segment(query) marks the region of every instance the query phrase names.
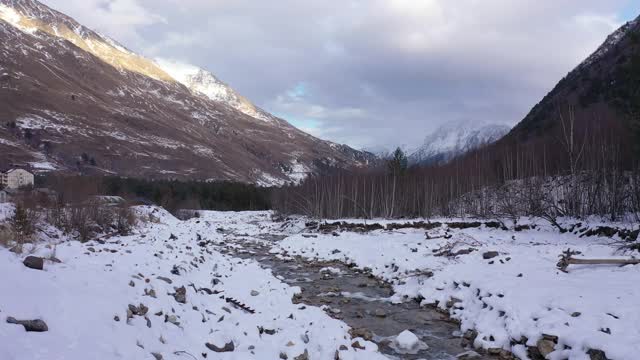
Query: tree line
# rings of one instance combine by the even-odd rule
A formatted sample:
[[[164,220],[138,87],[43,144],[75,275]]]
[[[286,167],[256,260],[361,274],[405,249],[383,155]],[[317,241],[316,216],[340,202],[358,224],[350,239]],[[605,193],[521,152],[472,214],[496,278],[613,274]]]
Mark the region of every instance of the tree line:
[[[265,210],[270,208],[270,198],[269,191],[250,184],[224,181],[215,182],[165,180],[152,180],[111,176],[70,176],[50,174],[37,179],[38,185],[52,189],[67,202],[80,202],[93,195],[101,195],[120,196],[135,204],[157,204],[172,212],[182,209],[234,211],[249,210]]]
[[[469,216],[516,219],[521,216],[538,216],[546,218],[557,225],[556,219],[561,216],[582,217],[599,214],[615,221],[629,215],[640,221],[640,156],[632,151],[637,140],[631,136],[630,125],[638,122],[622,122],[611,116],[577,117],[573,107],[558,110],[556,126],[546,130],[546,136],[523,140],[518,136],[508,136],[496,143],[460,156],[443,165],[408,167],[405,156],[399,149],[385,165],[370,169],[335,170],[326,174],[311,176],[297,186],[289,186],[272,191],[272,207],[283,214],[302,214],[318,218],[345,218],[458,217]]]

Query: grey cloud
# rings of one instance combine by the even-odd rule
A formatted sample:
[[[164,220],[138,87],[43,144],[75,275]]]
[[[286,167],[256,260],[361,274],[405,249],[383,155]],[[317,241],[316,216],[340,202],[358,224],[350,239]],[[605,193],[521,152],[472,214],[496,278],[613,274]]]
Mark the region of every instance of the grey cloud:
[[[431,130],[443,122],[466,119],[514,124],[563,76],[596,48],[621,21],[617,16],[627,1],[574,0],[558,1],[462,0],[458,1],[436,0],[290,0],[268,1],[241,0],[94,0],[80,2],[44,0],[49,4],[110,35],[126,45],[149,56],[178,59],[206,68],[266,109],[293,119],[313,120],[315,126],[309,131],[332,140],[362,146],[406,144],[417,143]],[[286,95],[302,82],[308,91],[294,101]]]

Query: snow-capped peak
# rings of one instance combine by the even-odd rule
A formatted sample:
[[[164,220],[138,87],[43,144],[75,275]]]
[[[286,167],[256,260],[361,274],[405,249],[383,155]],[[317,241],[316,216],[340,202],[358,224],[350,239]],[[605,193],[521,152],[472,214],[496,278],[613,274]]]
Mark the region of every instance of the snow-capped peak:
[[[426,137],[422,145],[409,156],[412,163],[437,162],[447,161],[456,156],[477,148],[483,145],[495,142],[507,133],[511,129],[508,126],[499,124],[491,124],[475,121],[462,121],[448,123],[440,127]]]
[[[270,122],[274,120],[272,116],[257,107],[211,73],[203,69],[193,65],[187,64],[172,60],[158,58],[154,60],[161,68],[176,80],[194,92],[203,95],[211,100],[224,103],[247,115],[262,121]]]

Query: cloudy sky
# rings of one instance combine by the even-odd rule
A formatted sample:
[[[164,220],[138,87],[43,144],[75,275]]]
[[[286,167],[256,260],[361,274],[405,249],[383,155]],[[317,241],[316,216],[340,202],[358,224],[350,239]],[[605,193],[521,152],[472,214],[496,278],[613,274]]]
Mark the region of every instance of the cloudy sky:
[[[49,5],[114,38],[128,47],[149,57],[159,57],[193,64],[207,69],[263,108],[318,136],[358,147],[374,148],[417,144],[428,133],[443,123],[466,120],[514,125],[563,76],[587,56],[616,28],[640,13],[638,0],[308,0],[43,0]]]

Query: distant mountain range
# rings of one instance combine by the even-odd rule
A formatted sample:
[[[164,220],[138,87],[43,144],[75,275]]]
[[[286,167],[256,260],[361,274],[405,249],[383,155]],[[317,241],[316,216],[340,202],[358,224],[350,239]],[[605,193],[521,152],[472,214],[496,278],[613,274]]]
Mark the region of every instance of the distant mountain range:
[[[130,51],[115,41],[80,24],[73,19],[34,0],[0,0],[0,160],[9,166],[29,165],[36,169],[80,173],[96,173],[155,178],[182,178],[208,180],[233,180],[268,185],[294,182],[328,167],[366,166],[375,156],[313,137],[259,108],[207,71],[196,67],[163,60],[156,62]]]
[[[408,154],[409,160],[411,164],[432,164],[445,163],[453,158],[485,145],[493,143],[501,138],[510,131],[510,126],[495,124],[490,124],[474,121],[460,121],[447,123],[425,137],[422,145]]]
[[[367,151],[375,154],[382,159],[392,158],[394,150],[398,147],[407,155],[410,165],[426,165],[443,164],[457,156],[462,155],[470,151],[495,142],[499,140],[509,132],[510,127],[506,125],[496,124],[492,124],[484,122],[467,120],[463,121],[452,122],[442,125],[426,135],[422,143],[418,146],[412,146],[404,144],[400,145],[395,148],[380,147],[374,148],[366,148]]]

